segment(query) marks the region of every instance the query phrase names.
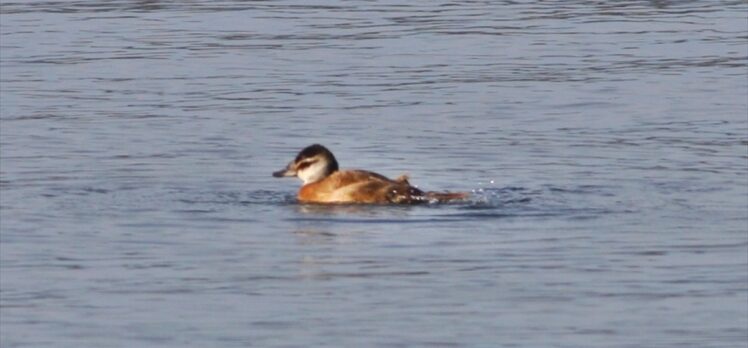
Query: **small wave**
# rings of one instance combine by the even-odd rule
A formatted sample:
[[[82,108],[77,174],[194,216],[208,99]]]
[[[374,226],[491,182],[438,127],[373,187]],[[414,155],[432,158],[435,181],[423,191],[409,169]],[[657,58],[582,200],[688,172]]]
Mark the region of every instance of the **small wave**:
[[[266,190],[256,190],[252,191],[232,191],[204,192],[193,194],[189,197],[180,198],[178,202],[189,204],[207,204],[230,205],[251,205],[255,204],[268,205],[283,205],[296,203],[295,195],[290,193]]]
[[[511,186],[513,187],[497,188],[480,188],[473,190],[468,202],[468,208],[499,207],[512,206],[526,204],[531,202],[535,196],[536,196],[540,193],[536,190],[532,190],[525,188]]]
[[[306,204],[298,202],[293,192],[274,191],[270,190],[202,192],[195,192],[177,199],[181,203],[188,206],[180,208],[189,211],[213,211],[225,209],[219,206],[233,206],[239,209],[243,206],[260,205],[292,208],[287,220],[291,221],[355,223],[413,223],[457,221],[483,219],[495,219],[519,217],[536,218],[562,217],[572,219],[587,219],[618,212],[615,208],[615,199],[611,199],[610,188],[592,185],[560,186],[547,185],[533,188],[516,186],[475,188],[467,199],[445,203],[429,202],[425,204],[407,205],[343,204]]]

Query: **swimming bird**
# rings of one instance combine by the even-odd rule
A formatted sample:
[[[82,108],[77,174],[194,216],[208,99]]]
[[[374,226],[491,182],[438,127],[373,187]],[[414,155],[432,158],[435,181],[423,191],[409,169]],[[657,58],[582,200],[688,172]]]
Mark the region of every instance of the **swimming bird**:
[[[273,173],[273,177],[297,177],[303,181],[303,185],[296,196],[301,203],[358,203],[381,204],[409,204],[433,202],[445,202],[465,199],[469,194],[465,192],[425,192],[410,184],[406,175],[402,175],[395,179],[390,179],[382,175],[369,171],[361,170],[340,170],[338,163],[331,151],[319,144],[313,144],[301,150],[295,158],[283,169]]]

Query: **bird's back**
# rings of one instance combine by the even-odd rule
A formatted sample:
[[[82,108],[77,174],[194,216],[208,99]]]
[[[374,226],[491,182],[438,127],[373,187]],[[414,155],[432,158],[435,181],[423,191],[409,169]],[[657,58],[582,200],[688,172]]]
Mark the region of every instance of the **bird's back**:
[[[337,171],[324,179],[304,186],[300,189],[298,197],[301,202],[336,203],[414,203],[425,200],[424,192],[410,185],[406,177],[402,176],[394,180],[373,172],[360,170]]]

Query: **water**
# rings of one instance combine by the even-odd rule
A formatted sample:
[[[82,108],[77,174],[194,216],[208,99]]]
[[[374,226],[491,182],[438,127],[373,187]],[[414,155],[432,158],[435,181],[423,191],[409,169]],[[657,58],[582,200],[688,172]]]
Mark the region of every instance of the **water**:
[[[0,10],[0,325],[0,346],[10,347],[739,347],[748,342],[748,5],[742,1],[640,1],[448,2],[350,1],[346,2],[154,1],[3,1]],[[424,189],[474,191],[469,203],[405,207],[307,206],[293,202],[300,181],[270,177],[303,147],[316,142],[330,146],[343,167],[371,169],[392,177],[408,172],[413,183]]]

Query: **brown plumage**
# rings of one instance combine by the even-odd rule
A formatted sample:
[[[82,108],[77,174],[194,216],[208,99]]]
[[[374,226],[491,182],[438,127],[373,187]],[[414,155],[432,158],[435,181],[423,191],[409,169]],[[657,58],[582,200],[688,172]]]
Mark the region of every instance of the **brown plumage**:
[[[298,201],[306,203],[335,203],[406,204],[423,203],[433,201],[444,202],[468,198],[468,193],[451,193],[425,192],[411,185],[406,175],[402,175],[393,180],[379,174],[362,170],[338,170],[338,164],[331,152],[321,145],[316,144],[306,148],[283,170],[273,173],[274,177],[296,176],[303,180],[304,184],[298,194]]]

